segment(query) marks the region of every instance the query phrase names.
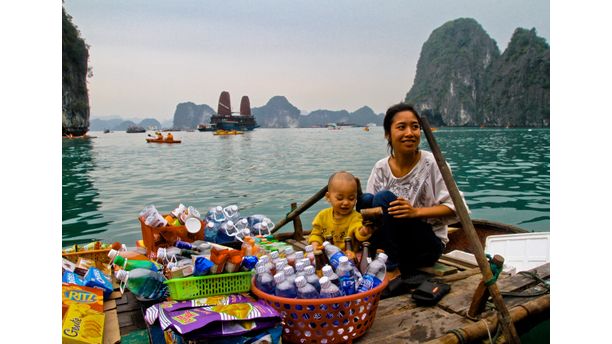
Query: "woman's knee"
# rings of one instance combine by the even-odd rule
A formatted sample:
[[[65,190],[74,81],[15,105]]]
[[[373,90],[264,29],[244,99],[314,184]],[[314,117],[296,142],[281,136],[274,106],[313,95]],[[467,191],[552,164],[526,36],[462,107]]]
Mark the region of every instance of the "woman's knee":
[[[372,202],[373,204],[374,195],[370,193],[364,193],[358,198],[356,206],[356,210],[359,211],[362,209],[372,208],[373,207]]]
[[[389,203],[390,203],[398,198],[397,197],[393,192],[386,190],[384,190],[379,192],[375,195],[373,197],[372,203],[372,207],[380,207],[378,206],[385,208],[385,209],[389,207]]]

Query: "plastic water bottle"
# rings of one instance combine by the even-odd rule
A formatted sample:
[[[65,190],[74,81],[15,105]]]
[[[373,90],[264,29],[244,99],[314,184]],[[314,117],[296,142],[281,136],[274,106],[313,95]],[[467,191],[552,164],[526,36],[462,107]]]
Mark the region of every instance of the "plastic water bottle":
[[[289,282],[294,283],[296,278],[295,272],[293,267],[287,265],[283,268],[282,272],[283,271],[285,275],[285,277]]]
[[[234,225],[233,221],[232,220],[228,220],[228,221],[222,223],[220,229],[217,234],[217,239],[218,239],[220,243],[226,242],[230,242],[235,241],[235,236],[236,236],[238,232]]]
[[[284,249],[285,258],[287,259],[289,265],[291,266],[295,266],[296,259],[294,249],[290,246]]]
[[[245,242],[245,238],[250,237],[250,231],[249,229],[245,227],[246,228],[240,229],[236,228],[237,230],[237,231],[235,238],[244,243]]]
[[[235,223],[239,220],[240,216],[239,212],[238,207],[237,205],[231,205],[224,208],[223,207],[223,212],[227,220],[231,220]]]
[[[312,245],[306,245],[304,249],[304,255],[310,260],[310,264],[314,266],[315,264],[315,262],[314,249]]]
[[[297,298],[297,290],[294,284],[287,281],[283,272],[281,271],[274,275],[275,287],[275,291],[274,293],[276,296],[288,298]]]
[[[345,256],[344,252],[338,247],[332,244],[328,241],[324,241],[326,242],[323,242],[324,251],[332,267],[337,271],[339,264],[339,258]]]
[[[275,295],[275,285],[274,278],[267,269],[264,265],[258,266],[256,271],[257,273],[255,281],[255,284],[258,289],[268,294]]]
[[[321,288],[318,276],[315,274],[315,270],[314,266],[309,265],[304,268],[304,276],[309,284],[313,285],[317,291],[319,293]]]
[[[307,282],[304,276],[300,276],[295,279],[295,283],[297,288],[297,298],[304,299],[314,299],[319,298],[319,294],[314,286],[313,286]]]
[[[129,271],[133,270],[137,268],[142,268],[154,271],[159,271],[158,265],[153,262],[149,260],[132,260],[118,255],[113,259],[112,264],[117,266],[124,270]]]
[[[304,270],[305,266],[304,266],[303,262],[296,262],[295,265],[295,272],[296,278],[300,276],[306,275]]]
[[[374,288],[380,284],[384,280],[386,272],[386,268],[385,263],[387,259],[387,255],[384,253],[379,253],[375,259],[370,263],[358,287],[358,292],[364,292]]]
[[[262,222],[266,216],[265,216],[261,214],[255,214],[246,217],[248,223],[248,227],[252,229],[254,225]]]
[[[220,224],[226,221],[227,220],[224,213],[223,214],[223,209],[220,205],[210,209],[207,214],[206,219],[208,222],[212,221],[216,222]]]
[[[125,286],[141,301],[151,301],[165,298],[167,294],[167,287],[163,282],[167,279],[159,272],[141,268],[137,268],[130,271],[120,270],[116,272],[116,277],[121,283],[120,288],[122,285],[121,292],[123,293]]]
[[[217,237],[220,226],[220,223],[218,223],[214,221],[208,221],[205,228],[205,240],[209,242],[217,242]]]
[[[262,236],[266,236],[271,234],[271,231],[274,227],[274,223],[268,218],[264,218],[261,222],[257,223],[255,223],[252,227],[255,232]]]
[[[348,257],[342,256],[339,260],[339,265],[336,271],[339,278],[340,284],[340,288],[345,295],[353,295],[356,291],[356,277],[354,271],[354,269],[349,262]]]
[[[324,276],[319,279],[320,287],[321,285],[320,294],[320,298],[333,298],[342,296],[342,294],[339,288],[328,279],[328,277]]]
[[[323,276],[321,277],[327,277],[331,283],[335,284],[338,287],[340,287],[340,281],[338,275],[333,271],[331,266],[330,265],[326,265],[322,268],[322,272]]]

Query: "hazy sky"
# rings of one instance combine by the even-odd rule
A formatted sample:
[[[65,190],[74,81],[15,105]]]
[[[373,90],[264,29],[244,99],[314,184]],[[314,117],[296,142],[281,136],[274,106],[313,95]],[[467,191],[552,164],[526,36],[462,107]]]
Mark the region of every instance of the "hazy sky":
[[[216,110],[219,95],[224,89],[230,92],[233,110],[238,111],[240,97],[248,95],[253,107],[263,106],[272,96],[283,95],[298,108],[307,112],[320,109],[353,111],[365,105],[369,106],[377,113],[383,113],[388,106],[402,100],[412,85],[421,48],[433,30],[448,21],[463,17],[475,18],[495,41],[503,53],[516,27],[533,28],[550,43],[550,8],[548,0],[495,1],[491,0],[401,1],[258,1],[98,1],[66,0],[64,6],[90,47],[90,64],[94,75],[89,80],[91,117],[154,118],[161,120],[171,119],[177,103],[189,101],[199,104],[208,104]]]

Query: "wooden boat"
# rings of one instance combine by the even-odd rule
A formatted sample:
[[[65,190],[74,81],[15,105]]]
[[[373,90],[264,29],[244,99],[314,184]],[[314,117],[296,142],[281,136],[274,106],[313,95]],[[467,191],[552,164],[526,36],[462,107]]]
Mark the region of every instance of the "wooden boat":
[[[449,227],[449,242],[443,255],[433,267],[421,269],[422,273],[451,285],[451,290],[437,305],[426,307],[415,304],[411,297],[409,288],[398,288],[380,300],[373,325],[362,337],[357,339],[354,343],[463,343],[476,342],[498,335],[500,344],[505,341],[497,331],[498,319],[495,310],[488,309],[477,319],[471,319],[466,316],[475,290],[482,279],[478,266],[451,258],[446,254],[454,250],[461,250],[471,252],[466,236],[459,223]],[[523,274],[516,274],[512,276],[502,273],[496,283],[502,293],[519,293],[523,297],[504,297],[505,302],[519,334],[526,333],[538,324],[545,323],[550,317],[550,295],[541,291],[546,288],[538,280]],[[108,330],[114,338],[128,335],[135,331],[148,332],[149,339],[160,335],[159,330],[153,327],[148,328],[142,317],[144,310],[148,305],[141,304],[128,292],[122,295],[115,291],[113,300],[109,300],[105,308],[111,312],[111,316],[107,316]],[[489,235],[521,233],[528,231],[514,226],[484,220],[472,220],[482,246]],[[294,220],[294,232],[274,234],[276,238],[291,244],[297,250],[304,250],[309,231],[302,231],[298,215]],[[550,276],[549,263],[530,270],[543,280],[548,280]]]
[[[244,134],[244,132],[243,131],[233,130],[225,130],[219,129],[214,132],[213,135],[222,135],[220,136],[227,135],[235,135]]]
[[[165,143],[170,144],[179,143],[183,142],[180,140],[175,140],[169,141],[165,139],[150,138],[146,138],[146,142],[151,143]]]

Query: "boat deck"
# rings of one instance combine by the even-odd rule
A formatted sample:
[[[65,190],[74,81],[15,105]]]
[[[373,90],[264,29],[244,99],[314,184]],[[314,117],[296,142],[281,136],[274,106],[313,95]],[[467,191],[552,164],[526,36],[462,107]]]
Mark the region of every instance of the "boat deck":
[[[421,271],[451,285],[451,290],[437,305],[428,307],[418,306],[412,299],[410,293],[388,297],[380,300],[373,325],[363,337],[356,339],[356,343],[378,343],[386,341],[396,343],[460,343],[460,337],[471,340],[488,338],[488,334],[495,336],[497,325],[497,313],[489,305],[479,320],[471,320],[466,317],[474,292],[482,279],[479,269],[466,263],[456,261],[443,255],[435,266]],[[159,343],[160,333],[155,333],[155,328],[148,328],[143,319],[143,313],[147,306],[139,302],[127,291],[123,295],[116,289],[110,300],[105,302],[106,317],[104,343],[128,342],[125,336],[133,332],[147,330],[150,343]],[[550,295],[547,293],[541,296],[523,297],[505,296],[504,301],[519,333],[525,332],[542,320],[549,319]],[[510,292],[533,293],[546,289],[535,278],[521,274],[511,276],[502,273],[497,282],[498,289],[503,293]],[[550,276],[550,263],[529,271],[536,273],[541,279],[548,280]],[[287,241],[297,249],[302,249],[306,242],[289,239]]]

